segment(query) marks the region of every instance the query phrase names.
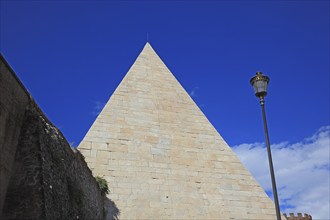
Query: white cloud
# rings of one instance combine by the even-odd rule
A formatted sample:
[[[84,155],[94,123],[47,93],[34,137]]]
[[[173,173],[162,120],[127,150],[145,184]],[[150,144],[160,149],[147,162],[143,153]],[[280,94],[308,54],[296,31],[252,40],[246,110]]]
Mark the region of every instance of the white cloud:
[[[196,93],[199,88],[198,86],[195,86],[191,92],[189,93],[191,97],[197,96],[196,95]]]
[[[201,104],[200,104],[197,106],[201,109],[203,109],[207,106],[203,103]]]
[[[95,101],[94,104],[94,108],[92,112],[91,111],[92,115],[96,115],[96,116],[100,114],[100,113],[104,107],[106,103],[101,102],[99,101]]]
[[[282,142],[271,146],[277,186],[278,194],[280,200],[281,212],[286,213],[307,213],[312,215],[313,219],[330,219],[330,215],[329,211],[330,207],[330,173],[329,175],[330,167],[330,154],[329,150],[330,142],[330,126],[321,127],[313,136],[307,138],[300,142],[296,143]],[[251,144],[241,144],[233,147],[233,149],[243,163],[250,171],[261,185],[266,192],[272,192],[267,153],[264,143],[253,143]]]

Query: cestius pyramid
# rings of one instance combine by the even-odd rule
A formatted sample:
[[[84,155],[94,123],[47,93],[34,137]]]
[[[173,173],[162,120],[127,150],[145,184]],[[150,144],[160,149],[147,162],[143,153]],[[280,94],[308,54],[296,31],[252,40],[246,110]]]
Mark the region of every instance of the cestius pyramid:
[[[276,215],[273,203],[253,177],[241,163],[235,154],[208,120],[156,53],[148,42],[128,72],[114,92],[78,147],[83,155],[94,176],[102,176],[109,182],[110,196],[121,212],[120,219],[252,219],[275,219]]]

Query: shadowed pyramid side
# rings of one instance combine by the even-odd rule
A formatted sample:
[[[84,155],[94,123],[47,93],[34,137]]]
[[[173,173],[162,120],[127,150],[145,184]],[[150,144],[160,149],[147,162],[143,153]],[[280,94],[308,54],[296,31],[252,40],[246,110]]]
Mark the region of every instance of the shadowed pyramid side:
[[[149,219],[169,218],[174,219],[190,218],[245,219],[275,219],[274,205],[263,190],[241,163],[233,152],[151,47],[148,42],[89,130],[78,148],[83,154],[94,175],[103,176],[109,182],[110,196],[120,210],[122,219],[134,219],[138,218]]]

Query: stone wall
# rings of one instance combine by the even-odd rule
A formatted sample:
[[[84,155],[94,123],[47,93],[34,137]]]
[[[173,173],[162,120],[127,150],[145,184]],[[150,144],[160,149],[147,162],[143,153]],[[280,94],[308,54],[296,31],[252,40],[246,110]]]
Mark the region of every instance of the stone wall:
[[[308,214],[305,213],[303,216],[302,213],[298,213],[297,217],[296,215],[295,217],[294,213],[290,213],[289,216],[286,214],[283,215],[285,216],[287,220],[312,220],[312,216]]]
[[[29,95],[18,79],[4,59],[0,53],[0,216],[1,216],[6,190],[7,192],[8,183],[12,169],[15,154],[18,142],[20,131],[23,121],[26,106],[28,105],[29,99]]]
[[[0,102],[0,119],[1,169],[1,203],[2,211],[0,215],[1,219],[103,219],[106,213],[111,220],[119,211],[113,203],[102,195],[97,183],[80,152],[72,149],[60,131],[48,120],[5,61],[1,55]],[[105,212],[104,206],[111,211]]]
[[[34,102],[31,102],[26,111],[22,127],[14,162],[13,170],[13,174],[10,180],[6,196],[3,214],[3,219],[20,219],[24,218],[33,219],[71,219],[75,218],[84,219],[103,219],[103,198],[95,180],[81,155],[78,151],[73,151],[58,129],[51,125],[44,117]]]

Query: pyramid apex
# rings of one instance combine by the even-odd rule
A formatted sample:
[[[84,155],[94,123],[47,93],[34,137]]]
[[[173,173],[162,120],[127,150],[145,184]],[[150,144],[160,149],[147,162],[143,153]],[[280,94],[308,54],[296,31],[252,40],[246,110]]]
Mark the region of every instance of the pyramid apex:
[[[146,54],[144,53],[148,54],[152,54],[158,56],[158,55],[149,42],[147,41],[141,52],[141,54]]]
[[[147,41],[144,47],[144,49],[148,47],[152,48],[151,44]]]

